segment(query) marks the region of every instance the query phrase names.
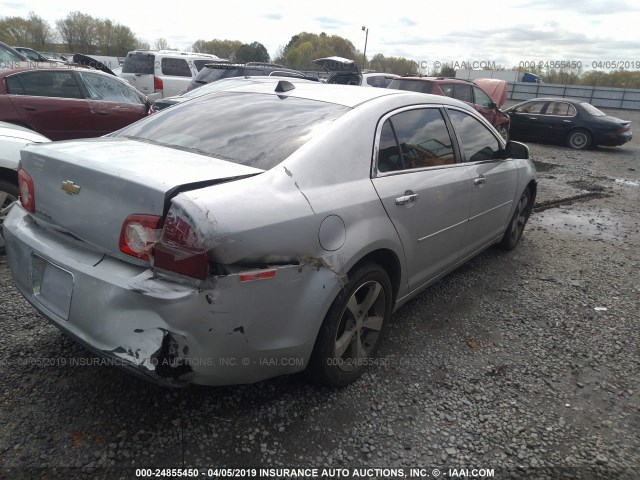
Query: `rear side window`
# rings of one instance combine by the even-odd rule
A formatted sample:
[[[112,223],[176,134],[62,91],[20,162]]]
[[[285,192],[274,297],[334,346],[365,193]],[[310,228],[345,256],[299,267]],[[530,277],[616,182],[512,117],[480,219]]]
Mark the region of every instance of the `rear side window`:
[[[161,68],[162,74],[168,76],[187,77],[192,78],[192,73],[188,63],[186,59],[176,58],[162,58],[161,63]]]
[[[453,84],[453,98],[469,103],[473,103],[473,98],[472,93],[471,86],[466,84]]]
[[[386,121],[382,128],[378,158],[378,171],[385,172],[438,166],[456,163],[451,139],[441,111],[435,108],[429,109],[419,109],[402,112],[395,115]]]
[[[395,79],[391,81],[388,87],[394,89],[425,93],[432,93],[433,89],[433,83],[429,81],[399,79]]]
[[[550,102],[546,110],[546,115],[563,116],[576,116],[576,110],[574,106],[568,103],[556,101],[557,102]]]
[[[221,92],[216,94],[201,97],[198,101],[189,101],[165,110],[162,115],[154,115],[121,130],[114,136],[131,138],[206,155],[225,160],[266,170],[275,166],[292,154],[324,127],[348,111],[349,107],[318,101],[290,97],[282,99],[278,95],[234,92]]]
[[[122,73],[147,74],[154,75],[155,59],[155,55],[141,52],[131,52],[126,56],[123,66]]]
[[[456,132],[467,161],[472,162],[502,158],[500,145],[495,136],[491,133],[487,127],[474,117],[464,112],[458,110],[448,109],[449,116]]]
[[[88,72],[78,72],[84,83],[89,93],[90,99],[97,100],[134,104],[142,104],[143,102],[136,92],[124,85],[119,81],[99,74]]]

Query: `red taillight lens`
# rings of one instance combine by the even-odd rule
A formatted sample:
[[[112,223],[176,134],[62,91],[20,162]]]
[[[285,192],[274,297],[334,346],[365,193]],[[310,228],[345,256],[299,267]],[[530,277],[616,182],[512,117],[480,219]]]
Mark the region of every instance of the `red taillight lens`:
[[[119,242],[120,251],[126,254],[145,260],[149,260],[149,255],[155,243],[159,240],[163,221],[161,217],[152,215],[136,214],[128,216],[122,225]]]
[[[26,171],[20,168],[18,172],[18,178],[20,197],[20,201],[22,205],[26,210],[30,212],[35,213],[35,197],[33,180]]]
[[[163,83],[162,79],[158,77],[154,77],[154,90],[155,92],[162,91],[163,89]]]
[[[209,272],[209,263],[203,243],[196,232],[189,223],[179,216],[170,214],[166,219],[160,240],[153,249],[154,267],[199,279],[205,280]]]

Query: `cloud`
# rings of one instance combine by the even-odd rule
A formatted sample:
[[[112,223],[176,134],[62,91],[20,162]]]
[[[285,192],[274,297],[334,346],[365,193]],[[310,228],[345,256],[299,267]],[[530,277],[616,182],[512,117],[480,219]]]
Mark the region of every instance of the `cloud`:
[[[567,0],[560,2],[553,0],[535,0],[519,4],[514,4],[513,8],[529,9],[562,10],[570,11],[575,14],[598,15],[609,15],[624,12],[636,11],[640,9],[637,4],[631,4],[624,0],[611,0],[607,2],[603,2],[599,0]]]
[[[338,29],[350,25],[350,23],[343,21],[339,19],[328,17],[322,16],[313,18],[313,20],[321,24],[323,29]]]
[[[263,17],[261,18],[265,18],[269,20],[273,20],[277,21],[278,20],[282,20],[284,17],[284,15],[280,14],[266,14],[261,16]]]
[[[407,17],[401,17],[400,16],[399,21],[402,25],[409,26],[416,26],[418,23],[415,21]]]

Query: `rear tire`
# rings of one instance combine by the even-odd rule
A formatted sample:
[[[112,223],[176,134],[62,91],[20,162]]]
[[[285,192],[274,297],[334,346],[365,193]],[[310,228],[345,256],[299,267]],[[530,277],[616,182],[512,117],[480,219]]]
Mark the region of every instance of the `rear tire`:
[[[379,346],[383,331],[391,315],[393,296],[389,276],[381,266],[372,262],[364,262],[353,269],[348,275],[349,279],[332,304],[320,328],[310,363],[310,374],[319,382],[329,386],[340,387],[348,385],[360,377],[372,360]]]
[[[569,133],[566,141],[567,145],[571,148],[582,150],[590,147],[592,142],[592,137],[590,133],[586,130],[582,129],[575,129]]]
[[[5,246],[2,228],[3,228],[4,221],[10,210],[9,206],[18,199],[19,192],[18,186],[5,180],[0,180],[0,255],[5,254]]]

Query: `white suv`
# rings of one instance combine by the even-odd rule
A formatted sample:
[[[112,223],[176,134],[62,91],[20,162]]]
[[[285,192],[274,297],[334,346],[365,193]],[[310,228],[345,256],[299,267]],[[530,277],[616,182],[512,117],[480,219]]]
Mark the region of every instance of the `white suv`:
[[[205,64],[213,62],[221,62],[220,58],[215,55],[199,53],[164,50],[157,51],[143,50],[135,50],[127,54],[122,69],[121,77],[127,81],[151,100],[178,95],[186,90],[192,80]]]

